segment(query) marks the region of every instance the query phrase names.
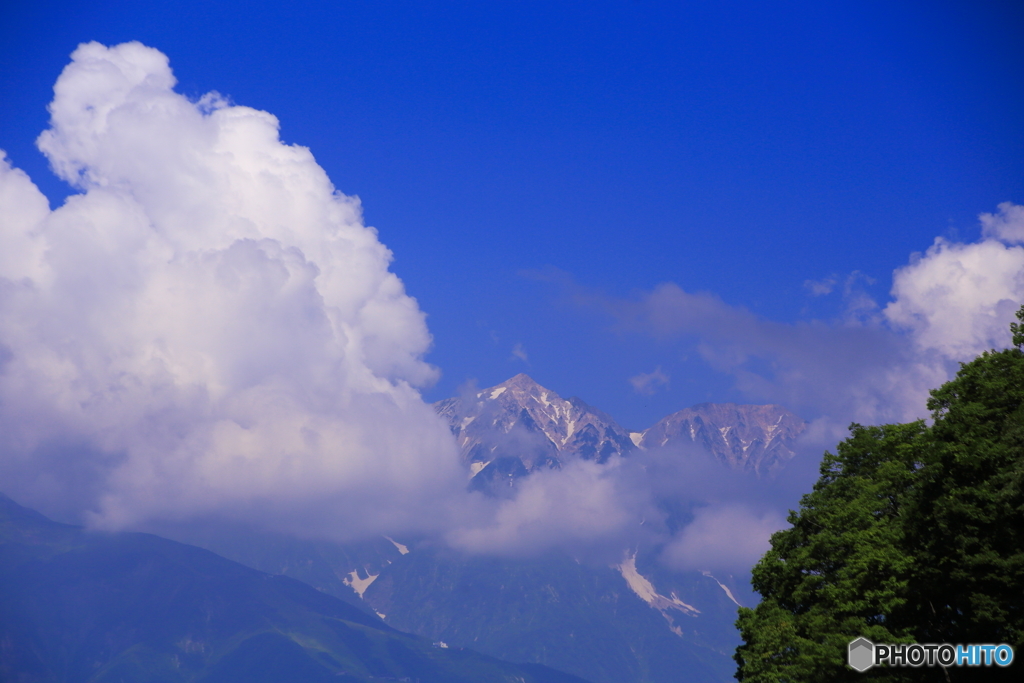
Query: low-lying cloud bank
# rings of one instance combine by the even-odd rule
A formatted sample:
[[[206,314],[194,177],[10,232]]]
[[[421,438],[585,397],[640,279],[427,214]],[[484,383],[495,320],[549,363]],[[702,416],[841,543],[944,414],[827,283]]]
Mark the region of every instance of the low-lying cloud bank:
[[[797,444],[797,453],[779,478],[758,478],[754,473],[731,470],[707,454],[698,443],[634,451],[626,457],[614,456],[603,464],[582,460],[567,460],[560,469],[540,469],[519,480],[514,497],[478,500],[477,515],[465,518],[443,536],[448,545],[472,553],[522,557],[553,550],[569,551],[577,558],[612,564],[622,562],[624,550],[654,552],[666,566],[676,569],[743,573],[765,552],[770,534],[786,525],[786,513],[815,482],[822,452],[836,443],[831,436],[812,431]]]
[[[166,56],[135,42],[108,48],[93,42],[77,49],[55,86],[51,126],[37,142],[58,175],[82,191],[54,210],[26,175],[0,158],[0,482],[23,503],[103,528],[135,528],[150,523],[224,518],[284,532],[346,540],[374,534],[424,533],[471,552],[518,555],[559,547],[598,554],[646,541],[664,543],[663,561],[683,569],[742,569],[755,559],[813,477],[820,452],[841,437],[847,423],[905,420],[923,416],[926,392],[947,379],[962,359],[1009,342],[1007,326],[1024,293],[1024,208],[1007,203],[982,218],[984,237],[971,245],[941,239],[894,274],[893,300],[883,308],[861,296],[840,324],[769,322],[706,293],[689,293],[670,283],[629,301],[582,297],[605,308],[625,328],[694,341],[706,361],[732,376],[751,400],[776,402],[817,417],[784,481],[770,485],[730,474],[699,456],[653,452],[603,465],[579,462],[525,479],[511,500],[486,499],[466,491],[467,475],[448,429],[417,392],[437,374],[422,358],[432,343],[421,311],[389,268],[391,254],[362,219],[358,200],[337,192],[307,149],[281,143],[275,117],[210,94],[194,103],[176,92]],[[633,379],[637,392],[652,392],[670,380],[659,369]],[[664,504],[684,500],[686,525],[673,528]]]

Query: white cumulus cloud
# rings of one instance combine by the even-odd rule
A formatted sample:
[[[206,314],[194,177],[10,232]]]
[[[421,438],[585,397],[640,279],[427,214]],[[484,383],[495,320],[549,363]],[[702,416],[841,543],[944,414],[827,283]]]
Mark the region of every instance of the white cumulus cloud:
[[[56,173],[81,191],[54,211],[27,176],[0,159],[0,477],[23,502],[70,515],[86,511],[97,526],[119,527],[159,519],[225,514],[260,519],[269,524],[339,537],[441,524],[447,494],[463,489],[464,479],[450,433],[416,391],[437,374],[422,358],[432,342],[421,311],[389,268],[391,254],[362,219],[358,200],[337,192],[308,149],[280,142],[276,117],[209,94],[196,103],[173,91],[175,80],[164,54],[135,42],[109,47],[90,42],[79,47],[55,85],[50,127],[37,141]]]
[[[995,347],[1005,347],[1010,342],[1009,323],[1024,300],[1024,247],[1008,245],[997,239],[990,238],[970,244],[956,243],[939,238],[926,252],[895,272],[892,291],[894,299],[884,310],[885,317],[897,327],[908,331],[916,345],[922,350],[933,350],[950,359],[966,361],[982,351]]]

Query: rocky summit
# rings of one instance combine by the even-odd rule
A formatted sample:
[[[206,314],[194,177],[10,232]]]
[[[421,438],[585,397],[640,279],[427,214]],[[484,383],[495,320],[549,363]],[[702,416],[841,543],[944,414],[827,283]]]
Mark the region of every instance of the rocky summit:
[[[672,447],[692,443],[699,445],[733,470],[754,472],[759,476],[776,472],[794,455],[793,442],[806,428],[806,422],[779,405],[748,405],[703,403],[674,413],[662,419],[635,438],[641,448]]]
[[[435,404],[437,412],[447,419],[478,486],[484,482],[513,481],[517,477],[543,467],[559,467],[567,458],[579,458],[603,462],[615,455],[625,455],[636,447],[625,430],[608,415],[577,398],[564,399],[523,373],[502,383],[469,396],[446,399]]]

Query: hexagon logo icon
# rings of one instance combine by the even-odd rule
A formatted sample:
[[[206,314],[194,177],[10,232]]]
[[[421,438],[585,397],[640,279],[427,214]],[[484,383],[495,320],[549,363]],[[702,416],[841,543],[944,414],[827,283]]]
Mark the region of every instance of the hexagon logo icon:
[[[850,642],[848,648],[848,662],[851,667],[859,672],[863,672],[872,667],[874,663],[874,643],[862,637]]]

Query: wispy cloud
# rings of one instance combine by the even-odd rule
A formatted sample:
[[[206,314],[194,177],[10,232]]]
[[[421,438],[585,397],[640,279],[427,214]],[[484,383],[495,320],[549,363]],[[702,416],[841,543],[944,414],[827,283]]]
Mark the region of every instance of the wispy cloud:
[[[529,364],[529,359],[527,353],[523,344],[517,342],[513,347],[511,351],[510,360],[519,360],[525,363]]]
[[[838,276],[834,274],[819,280],[805,280],[803,284],[805,288],[814,296],[822,296],[830,294],[835,288],[838,282]]]
[[[642,395],[653,395],[660,389],[669,386],[669,377],[658,365],[655,370],[649,373],[640,373],[629,378],[629,382],[632,386],[635,392]]]
[[[1024,302],[1024,248],[1011,242],[1024,239],[1021,207],[1004,202],[997,213],[980,216],[986,235],[976,243],[955,243],[939,237],[925,253],[912,255],[910,263],[894,271],[891,300],[881,307],[862,288],[871,281],[857,271],[843,278],[833,276],[807,286],[821,295],[838,287],[846,302],[846,313],[842,320],[783,323],[765,319],[707,292],[689,292],[670,282],[628,298],[611,297],[580,287],[564,274],[551,275],[578,305],[603,310],[620,330],[643,333],[657,340],[693,347],[709,365],[733,377],[737,387],[753,401],[781,403],[803,414],[844,425],[854,420],[865,423],[909,420],[924,416],[928,391],[946,381],[962,362],[987,349],[1009,344],[1008,326],[1016,309]]]

